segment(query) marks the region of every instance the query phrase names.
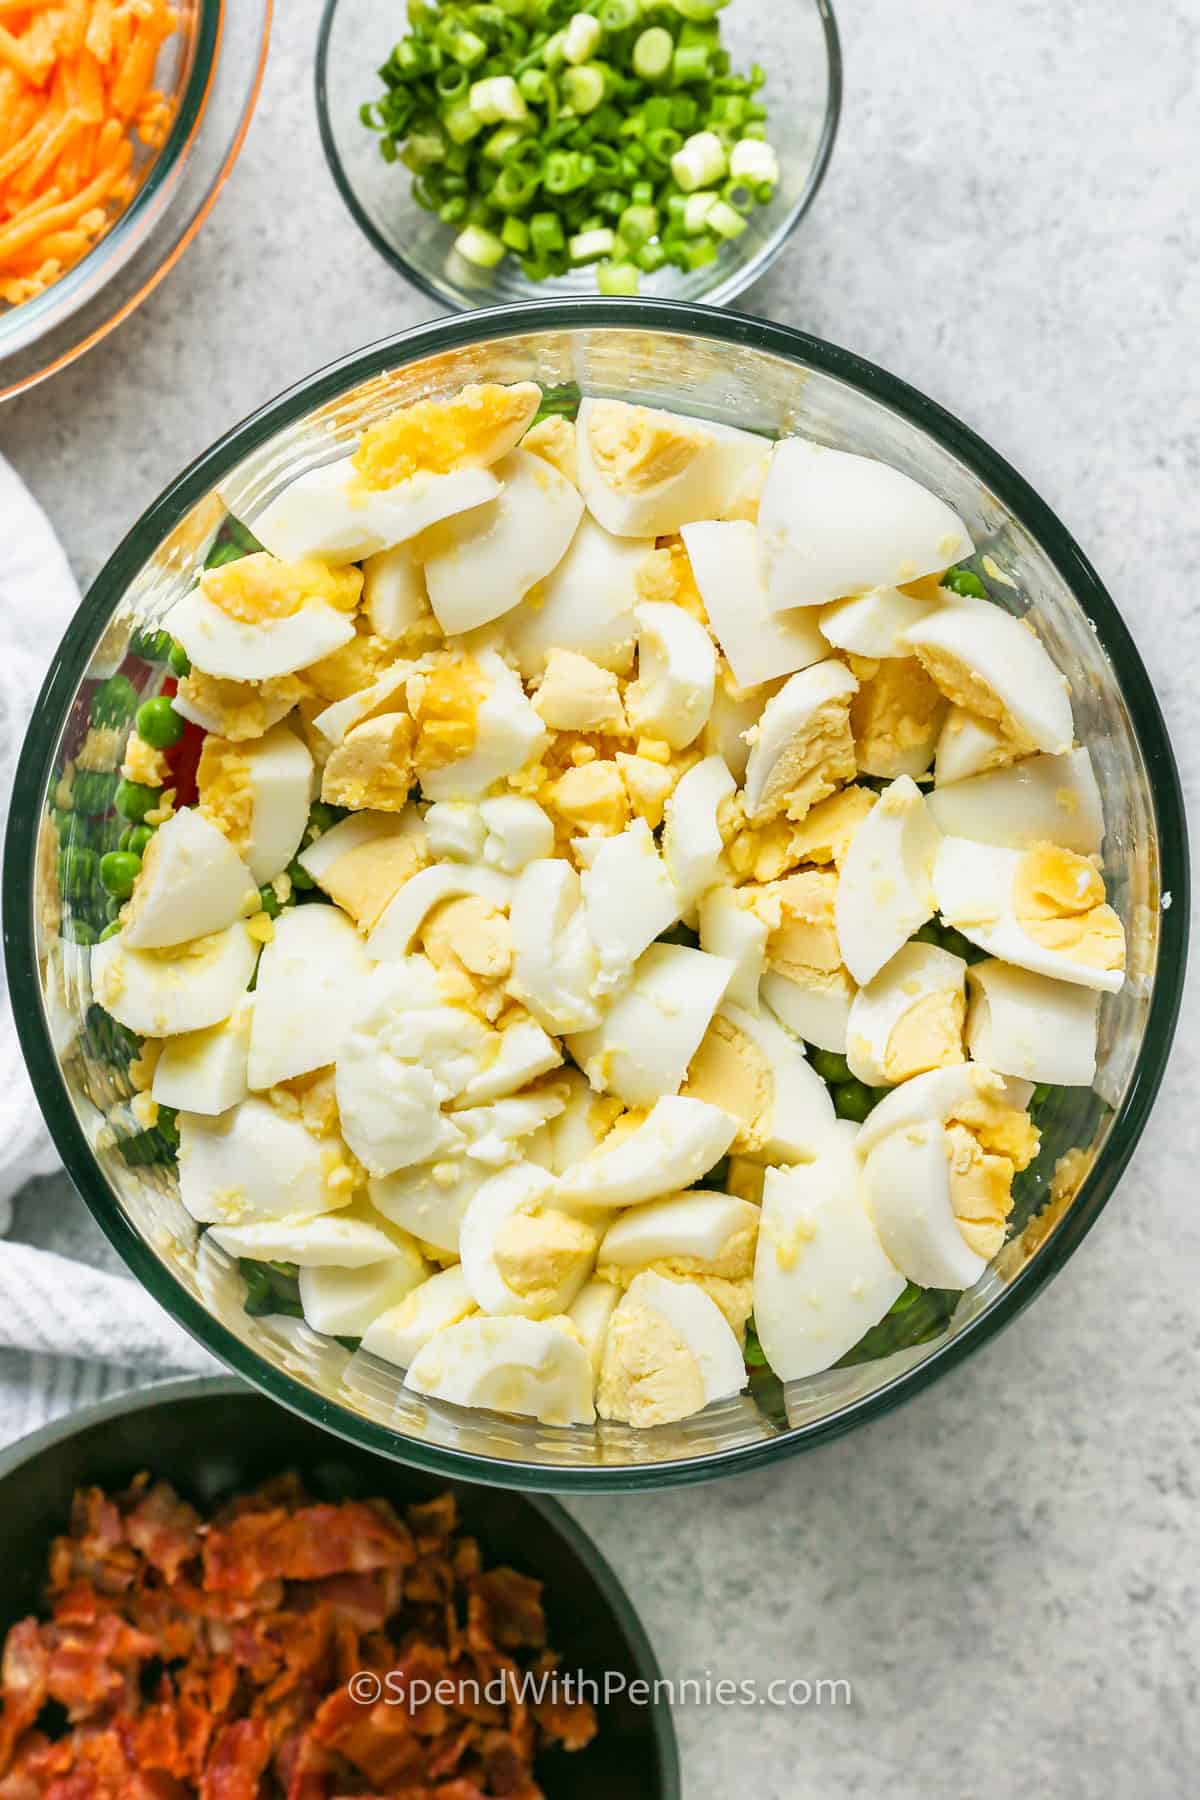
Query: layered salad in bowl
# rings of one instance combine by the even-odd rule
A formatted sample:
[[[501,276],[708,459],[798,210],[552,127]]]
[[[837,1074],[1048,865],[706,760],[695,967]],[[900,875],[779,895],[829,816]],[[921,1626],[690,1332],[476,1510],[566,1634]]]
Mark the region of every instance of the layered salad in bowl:
[[[177,1172],[179,1200],[252,1315],[301,1321],[355,1370],[389,1368],[405,1396],[562,1426],[669,1427],[733,1400],[757,1380],[793,1383],[894,1348],[893,1322],[920,1312],[932,1333],[1005,1252],[1017,1184],[1038,1158],[1041,1110],[1096,1078],[1099,1005],[1125,983],[1126,929],[1105,888],[1105,811],[1066,675],[1030,617],[1005,608],[1011,578],[945,500],[889,462],[786,432],[775,438],[656,406],[485,380],[385,411],[328,460],[284,484],[247,528],[227,521],[197,581],[80,705],[57,775],[59,949],[89,962],[86,1031],[128,1075],[102,1129],[128,1162]]]

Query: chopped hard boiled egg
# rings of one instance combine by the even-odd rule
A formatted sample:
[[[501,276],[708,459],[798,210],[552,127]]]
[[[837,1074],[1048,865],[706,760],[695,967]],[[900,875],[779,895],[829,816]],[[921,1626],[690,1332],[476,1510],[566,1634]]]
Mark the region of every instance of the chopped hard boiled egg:
[[[350,1207],[331,1213],[277,1218],[240,1225],[213,1225],[210,1230],[215,1241],[231,1255],[253,1259],[287,1261],[306,1269],[328,1267],[353,1271],[392,1258],[398,1245],[395,1232]]]
[[[435,739],[429,728],[430,689],[436,677],[415,677],[425,685],[413,711],[418,723],[416,765],[424,797],[430,801],[480,799],[495,783],[516,772],[535,758],[547,735],[515,672],[493,651],[480,653],[467,679],[458,679],[448,725],[463,725],[466,742],[456,743],[448,730]],[[450,669],[447,680],[454,682],[454,669]]]
[[[575,651],[553,648],[548,655],[544,673],[533,699],[535,709],[547,727],[557,730],[628,736],[629,728],[618,682],[615,673]]]
[[[850,704],[859,684],[843,664],[831,658],[798,672],[766,703],[758,723],[747,736],[751,746],[745,781],[746,816],[753,824],[781,814],[800,822],[813,805],[832,794],[840,782],[851,779],[856,771],[855,749],[850,725]]]
[[[142,1035],[157,1038],[196,1031],[222,1022],[240,1005],[254,970],[260,946],[241,921],[222,931],[162,950],[134,950],[127,945],[121,933],[96,945],[91,952],[91,974],[94,997],[121,1025]]]
[[[758,524],[766,558],[771,605],[777,610],[818,605],[875,588],[910,583],[923,576],[939,572],[973,552],[965,526],[949,506],[900,470],[873,459],[831,449],[801,438],[788,438],[776,445],[762,496]]]
[[[959,836],[1012,848],[1027,849],[1040,842],[1050,842],[1085,856],[1100,850],[1105,831],[1101,795],[1087,750],[1079,747],[1061,756],[1038,755],[947,785],[939,785],[928,796],[929,810],[941,830],[948,836]]]
[[[898,641],[901,633],[927,619],[940,603],[936,600],[920,598],[897,587],[879,587],[823,606],[818,616],[820,636],[837,650],[872,659],[885,659],[912,655],[911,650]]]
[[[978,1134],[988,1134],[988,1147],[1008,1153],[1015,1166],[1023,1169],[1036,1153],[1038,1135],[1024,1111],[1033,1091],[1031,1082],[1003,1076],[981,1064],[967,1063],[928,1072],[899,1085],[875,1106],[856,1139],[857,1153],[863,1158],[889,1134],[920,1123],[962,1123]]]
[[[200,809],[217,826],[244,859],[255,884],[260,886],[274,879],[292,860],[300,845],[309,816],[314,768],[311,752],[287,725],[280,722],[251,744],[237,745],[210,734],[204,741],[197,770]]]
[[[967,974],[970,994],[966,1031],[971,1057],[1001,1073],[1044,1084],[1091,1087],[1096,1071],[1099,992],[990,959],[973,965]]]
[[[845,965],[859,985],[869,982],[912,934],[931,917],[935,909],[933,870],[940,836],[917,785],[905,775],[885,789],[851,841],[839,877],[835,911],[837,935]]]
[[[755,1329],[769,1365],[781,1381],[799,1380],[834,1366],[884,1316],[905,1288],[905,1279],[884,1251],[863,1200],[855,1142],[857,1126],[840,1121],[829,1133],[812,1163],[766,1170],[753,1282]]]
[[[183,807],[156,830],[146,848],[130,901],[123,914],[121,937],[127,948],[140,950],[162,949],[222,931],[258,908],[257,882],[226,837],[202,812]]]
[[[181,1112],[178,1119],[180,1199],[196,1222],[231,1226],[315,1216],[347,1205],[354,1195],[354,1174],[337,1140],[321,1142],[308,1131],[299,1118],[290,1116],[254,1095],[217,1117]]]
[[[1032,754],[1036,748],[1032,741],[991,719],[980,716],[957,704],[951,704],[939,737],[935,755],[935,781],[936,785],[951,784],[1000,767]]]
[[[480,1072],[472,1076],[461,1090],[461,1100],[472,1106],[509,1096],[562,1064],[562,1054],[555,1040],[533,1019],[526,1018],[507,1025],[487,1042],[482,1054]]]
[[[586,841],[596,844],[595,853],[580,878],[586,926],[597,956],[596,995],[611,993],[625,982],[638,958],[654,940],[678,920],[682,904],[664,835],[665,860],[659,853],[647,823],[639,819],[614,836]]]
[[[677,1093],[732,975],[732,963],[683,946],[655,942],[639,958],[629,982],[594,1029],[568,1034],[568,1048],[595,1088],[614,1093],[631,1106],[650,1106],[661,1096]]]
[[[500,485],[488,470],[474,466],[440,474],[418,472],[385,488],[366,489],[358,478],[352,457],[345,457],[299,476],[252,522],[257,540],[278,557],[290,560],[310,558],[336,566],[383,554],[455,515],[494,500]]]
[[[599,957],[589,930],[579,874],[564,859],[550,858],[529,863],[513,884],[510,908],[513,948],[512,990],[547,1030],[560,1033],[584,1030],[599,1023],[599,1011],[593,993],[599,973]]]
[[[512,610],[537,582],[550,573],[566,553],[584,508],[578,490],[552,466],[522,450],[513,450],[494,470],[502,485],[496,499],[443,523],[431,535],[424,552],[424,572],[433,613],[446,634],[460,634],[491,622]]]
[[[480,818],[486,834],[482,846],[482,857],[485,864],[509,875],[515,875],[531,862],[552,855],[554,846],[554,826],[549,816],[535,800],[526,796],[511,794],[483,800],[479,807]]]
[[[567,1320],[472,1316],[438,1331],[426,1341],[408,1369],[404,1385],[417,1393],[459,1405],[532,1416],[547,1425],[591,1424],[595,1417],[592,1370],[588,1352]]]
[[[679,1421],[740,1392],[746,1383],[746,1372],[737,1338],[715,1301],[696,1283],[676,1281],[647,1270],[636,1276],[614,1311],[609,1324],[596,1398],[599,1416],[645,1428]]]
[[[694,765],[680,779],[665,806],[662,852],[666,870],[675,890],[679,910],[686,914],[719,879],[722,866],[723,841],[717,817],[721,803],[735,792],[735,781],[721,758],[715,754]]]
[[[254,995],[246,995],[239,1007],[224,1022],[167,1039],[155,1067],[151,1091],[153,1099],[160,1105],[197,1114],[220,1115],[246,1098],[248,1091],[246,1075]]]
[[[863,773],[892,780],[901,775],[919,776],[929,770],[949,704],[916,657],[892,657],[877,662],[851,658],[860,684],[851,702],[850,717],[858,768]]]
[[[946,924],[1001,960],[1057,979],[1110,992],[1119,992],[1124,980],[1125,938],[1120,918],[1106,900],[1103,879],[1093,862],[1057,845],[1042,843],[1025,850],[1011,849],[958,837],[946,837],[938,850],[932,876],[937,908]]]
[[[349,920],[338,909],[319,904],[286,909],[275,922],[273,940],[264,947],[257,976],[248,1067],[248,1085],[257,1092],[335,1062],[350,1027],[371,965],[361,939]]]
[[[405,1370],[434,1335],[477,1311],[459,1265],[439,1271],[418,1283],[412,1283],[406,1291],[376,1310],[361,1330],[361,1349]]]
[[[478,1189],[465,1211],[459,1236],[463,1275],[473,1299],[487,1314],[544,1317],[561,1314],[571,1304],[593,1268],[599,1236],[595,1227],[577,1215],[555,1208],[555,1177],[530,1163],[517,1163],[500,1171]]]
[[[496,870],[464,864],[436,863],[413,874],[400,888],[380,916],[366,941],[366,954],[375,961],[391,961],[408,955],[429,914],[448,900],[467,895],[473,895],[497,908],[508,904],[512,890],[511,880]]]
[[[369,1264],[351,1267],[326,1264],[300,1267],[298,1279],[300,1298],[305,1320],[314,1330],[340,1336],[364,1336],[381,1314],[396,1310],[407,1296],[430,1279],[430,1268],[414,1241],[397,1232],[388,1234],[392,1242],[391,1254]]]
[[[389,644],[407,644],[415,638],[427,636],[432,616],[423,570],[410,543],[401,543],[366,558],[363,563],[363,610],[375,635]]]
[[[889,1134],[867,1157],[862,1177],[866,1202],[884,1251],[905,1277],[921,1286],[956,1290],[971,1287],[986,1270],[988,1258],[969,1244],[961,1226],[981,1210],[999,1217],[1001,1236],[1009,1204],[1001,1167],[1003,1159],[976,1155],[969,1142],[965,1158],[966,1181],[956,1180],[959,1146],[944,1127],[926,1122]]]
[[[899,643],[920,659],[937,685],[952,702],[999,725],[1009,735],[1030,740],[1035,748],[1054,755],[1065,754],[1072,746],[1073,726],[1069,683],[1031,627],[990,601],[957,596],[899,635]]]
[[[737,683],[747,688],[800,670],[827,657],[827,646],[812,612],[804,608],[780,613],[770,608],[761,542],[753,524],[732,519],[683,525],[681,533],[710,624]]]
[[[577,423],[578,482],[589,511],[602,527],[622,537],[650,537],[672,533],[698,518],[719,517],[734,500],[746,477],[762,459],[764,439],[731,427],[621,401],[586,398],[581,402]]]
[[[653,546],[652,537],[615,537],[585,513],[563,558],[503,622],[503,635],[527,681],[542,673],[553,650],[571,651],[614,673],[627,674],[633,666],[636,634],[636,572]]]
[[[729,666],[719,663],[711,710],[699,743],[705,754],[719,754],[739,785],[744,781],[750,750],[745,734],[756,724],[769,696],[769,683],[747,688],[739,687]]]
[[[425,867],[432,846],[427,846],[419,813],[413,805],[399,814],[364,810],[337,822],[300,853],[299,863],[325,893],[362,928],[369,931],[401,888]]]
[[[856,989],[848,971],[840,967],[830,971],[823,971],[804,966],[792,966],[786,969],[772,967],[767,970],[760,984],[760,999],[787,1028],[810,1045],[841,1054],[845,1054],[850,1013]]]
[[[829,1091],[805,1058],[801,1044],[767,1013],[751,1014],[725,1001],[712,1021],[688,1069],[686,1095],[724,1109],[739,1122],[732,1149],[771,1161],[809,1161],[835,1116]]]
[[[605,1230],[598,1253],[598,1268],[603,1277],[624,1286],[635,1272],[654,1266],[659,1273],[686,1278],[709,1276],[729,1281],[745,1280],[752,1271],[760,1217],[759,1206],[736,1196],[712,1190],[694,1190],[647,1202],[624,1210]]]
[[[765,970],[768,926],[752,906],[743,902],[738,890],[727,886],[714,886],[701,897],[698,908],[699,947],[707,953],[732,961],[735,970],[726,990],[726,999],[753,1013],[758,1008],[760,983]]]
[[[443,1258],[458,1255],[462,1218],[471,1199],[489,1175],[488,1167],[465,1157],[447,1157],[434,1162],[403,1168],[383,1177],[372,1176],[367,1184],[371,1202],[378,1212],[407,1231]]]
[[[940,947],[920,942],[908,942],[858,991],[851,1006],[847,1028],[846,1055],[852,1074],[870,1087],[894,1085],[926,1071],[964,1061],[963,1037],[966,1007],[965,992],[966,962]]]
[[[598,1380],[602,1362],[609,1323],[620,1296],[618,1288],[609,1282],[597,1279],[587,1282],[569,1308],[567,1316],[588,1353],[594,1380]]]
[[[562,1169],[555,1192],[560,1203],[570,1201],[573,1207],[607,1208],[634,1205],[669,1191],[689,1187],[711,1169],[729,1149],[737,1130],[737,1120],[723,1107],[694,1098],[668,1095],[658,1099],[644,1120],[609,1146],[604,1141]]]
[[[447,473],[458,469],[491,467],[513,450],[533,420],[541,400],[541,389],[531,381],[506,385],[493,383],[469,384],[450,397],[422,400],[392,412],[364,432],[353,460],[357,474],[368,489],[386,489],[419,473]]]
[[[716,653],[706,628],[677,605],[667,602],[648,602],[636,606],[638,658],[638,677],[626,690],[625,705],[631,727],[642,736],[664,741],[674,750],[683,749],[699,735],[711,711],[717,663]]]
[[[401,812],[406,807],[413,782],[414,723],[405,711],[381,714],[354,727],[330,753],[322,773],[321,798],[325,803],[356,809],[368,808],[386,812]]]
[[[263,551],[205,572],[198,586],[174,605],[167,621],[173,636],[182,644],[194,666],[210,676],[252,683],[289,675],[348,643],[355,636],[352,612],[360,591],[362,576],[357,570],[334,571],[315,561],[283,562]]]

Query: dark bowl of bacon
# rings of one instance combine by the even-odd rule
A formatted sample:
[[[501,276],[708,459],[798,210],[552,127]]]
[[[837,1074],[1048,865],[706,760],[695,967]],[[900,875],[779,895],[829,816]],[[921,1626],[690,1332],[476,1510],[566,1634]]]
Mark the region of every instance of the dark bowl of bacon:
[[[552,1500],[432,1477],[343,1444],[227,1377],[170,1382],[118,1397],[46,1427],[0,1455],[0,1630],[4,1635],[0,1729],[0,1800],[491,1800],[679,1800],[676,1741],[651,1646],[614,1574],[579,1528]]]

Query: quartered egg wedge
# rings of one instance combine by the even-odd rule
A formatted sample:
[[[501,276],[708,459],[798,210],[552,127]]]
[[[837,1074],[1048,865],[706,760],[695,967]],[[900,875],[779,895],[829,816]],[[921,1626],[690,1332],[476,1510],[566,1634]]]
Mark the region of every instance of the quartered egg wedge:
[[[749,1321],[776,1376],[800,1382],[837,1364],[913,1284],[958,1290],[976,1282],[1006,1240],[1016,1182],[1038,1150],[1033,1083],[1087,1087],[1095,1080],[1104,996],[1123,985],[1125,929],[1105,890],[1103,801],[1087,750],[1075,744],[1070,687],[1030,619],[949,590],[942,577],[973,548],[965,522],[901,469],[792,436],[776,443],[724,424],[602,397],[534,425],[540,391],[487,384],[400,409],[278,494],[251,522],[264,549],[206,572],[168,617],[192,664],[172,703],[203,732],[196,805],[175,807],[170,756],[132,739],[124,778],[163,789],[138,873],[112,933],[79,958],[97,1004],[147,1042],[132,1067],[140,1122],[162,1106],[178,1113],[180,1197],[219,1255],[295,1264],[305,1322],[396,1368],[428,1405],[484,1407],[564,1428],[605,1420],[653,1431],[742,1393]]]

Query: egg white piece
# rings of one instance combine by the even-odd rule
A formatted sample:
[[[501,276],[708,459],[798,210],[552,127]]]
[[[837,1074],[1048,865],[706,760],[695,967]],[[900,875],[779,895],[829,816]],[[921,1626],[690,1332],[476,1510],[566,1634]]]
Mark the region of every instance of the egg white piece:
[[[555,1083],[563,1091],[564,1103],[562,1111],[548,1125],[550,1155],[548,1165],[553,1172],[560,1175],[577,1163],[590,1156],[608,1133],[614,1118],[613,1103],[595,1094],[582,1071],[568,1064]]]
[[[579,491],[551,463],[516,448],[494,467],[502,488],[494,500],[443,524],[438,534],[438,549],[426,557],[424,569],[431,607],[444,632],[451,635],[473,630],[511,611],[527,592],[557,565],[566,552],[584,509]]]
[[[313,723],[330,745],[339,746],[357,725],[381,714],[407,711],[407,686],[409,678],[425,666],[422,660],[406,660],[398,662],[388,669],[372,684],[330,704],[314,717]]]
[[[563,1256],[559,1278],[552,1283],[548,1271],[545,1287],[522,1293],[510,1285],[498,1260],[505,1230],[518,1215],[529,1215],[534,1239],[541,1220],[548,1235],[553,1222],[564,1217],[554,1209],[555,1177],[537,1166],[522,1161],[501,1170],[480,1187],[467,1208],[460,1231],[461,1266],[468,1289],[479,1308],[492,1315],[558,1316],[569,1306],[592,1271],[598,1234],[579,1220],[571,1222],[581,1242],[575,1253]]]
[[[480,1071],[469,1079],[460,1091],[462,1101],[474,1105],[509,1096],[562,1063],[562,1053],[556,1041],[534,1019],[523,1019],[492,1035],[499,1043],[488,1041],[482,1054]]]
[[[482,858],[488,832],[479,805],[473,802],[442,801],[429,806],[424,817],[424,831],[429,852],[434,859],[446,858],[457,861],[474,862]]]
[[[807,1044],[845,1055],[850,1012],[857,989],[847,971],[842,969],[826,974],[814,970],[812,982],[802,983],[778,969],[768,968],[762,978],[759,990],[760,1000],[786,1027]]]
[[[390,961],[407,956],[429,913],[448,899],[474,894],[499,909],[508,904],[512,890],[511,879],[497,871],[465,864],[437,863],[417,872],[399,890],[382,914],[366,940],[366,955],[376,962]]]
[[[232,616],[206,597],[203,580],[173,606],[165,623],[197,668],[212,676],[254,683],[288,675],[326,656],[349,642],[356,635],[352,616],[313,594],[294,613],[245,621]]]
[[[264,948],[258,971],[248,1067],[248,1086],[257,1091],[335,1062],[350,1029],[371,964],[361,939],[347,917],[334,907],[321,904],[286,909],[274,923],[274,937]]]
[[[798,1380],[832,1367],[883,1317],[906,1287],[905,1279],[884,1251],[860,1192],[860,1173],[854,1147],[857,1127],[839,1120],[812,1162],[788,1168],[769,1168],[766,1172],[753,1282],[755,1328],[768,1363],[781,1381]]]
[[[170,1038],[165,1043],[156,1065],[151,1091],[154,1101],[181,1111],[209,1115],[221,1114],[247,1097],[248,1089],[246,1076],[254,995],[246,995],[238,1008],[221,1024]]]
[[[554,848],[554,828],[550,817],[534,799],[520,795],[512,794],[483,800],[478,808],[486,834],[482,852],[484,864],[514,876],[530,862],[552,856]]]
[[[1011,738],[992,720],[974,715],[959,705],[950,705],[936,745],[934,765],[935,787],[955,783],[1011,762],[1018,753],[1019,741]]]
[[[422,834],[422,820],[415,806],[409,806],[400,813],[386,813],[365,809],[351,814],[330,827],[301,851],[296,859],[317,884],[325,888],[327,879],[338,866],[370,845],[379,845],[390,840],[410,840]]]
[[[859,1131],[855,1146],[861,1159],[888,1135],[929,1123],[940,1126],[985,1101],[1021,1110],[1027,1107],[1033,1091],[1033,1083],[1015,1077],[1005,1077],[979,1063],[972,1062],[930,1071],[900,1084],[878,1102]]]
[[[797,1039],[767,1011],[750,1013],[724,999],[718,1016],[751,1047],[750,1052],[756,1067],[745,1072],[754,1090],[753,1132],[758,1141],[757,1153],[769,1161],[809,1160],[836,1117],[828,1088],[809,1064]],[[730,1110],[737,1108],[733,1091],[729,1092]],[[696,1086],[696,1070],[692,1070],[692,1086]],[[741,1061],[742,1053],[739,1045],[735,1052]]]
[[[423,1346],[406,1373],[405,1386],[415,1392],[458,1405],[531,1416],[548,1425],[590,1424],[595,1419],[592,1372],[588,1354],[579,1340],[554,1322],[521,1318],[471,1316],[435,1333]]]
[[[491,1168],[502,1167],[524,1152],[525,1141],[538,1133],[564,1109],[566,1087],[557,1082],[533,1093],[514,1095],[478,1106],[460,1108],[446,1116],[465,1137],[465,1157]]]
[[[992,717],[995,704],[1038,749],[1051,754],[1065,754],[1071,747],[1074,733],[1069,682],[1034,632],[1022,621],[990,601],[957,596],[899,635],[901,646],[933,664],[947,663],[962,671],[987,703],[972,709]]]
[[[399,1307],[407,1296],[430,1278],[430,1267],[415,1243],[396,1231],[391,1254],[370,1264],[352,1267],[328,1264],[300,1268],[297,1281],[305,1320],[314,1330],[340,1336],[363,1336],[379,1316]]]
[[[736,791],[734,779],[720,757],[712,754],[686,771],[666,801],[662,843],[665,868],[675,889],[679,911],[686,914],[721,877],[723,842],[718,822],[719,805]]]
[[[579,406],[576,437],[579,485],[590,514],[607,530],[621,537],[652,537],[677,531],[692,520],[719,517],[732,504],[747,477],[760,463],[767,445],[761,437],[726,425],[622,402],[588,397]],[[621,449],[643,429],[656,437],[661,456],[658,479],[644,467],[622,469]]]
[[[469,1316],[477,1310],[468,1290],[460,1266],[453,1266],[431,1275],[374,1315],[361,1331],[361,1349],[406,1370],[433,1335]]]
[[[310,557],[335,565],[356,562],[384,552],[445,519],[493,500],[499,491],[499,481],[486,469],[466,466],[441,475],[423,471],[387,489],[368,488],[359,479],[349,456],[307,472],[292,482],[251,522],[255,535],[264,547],[287,562]]]
[[[698,907],[699,948],[710,954],[727,959],[734,964],[734,973],[725,992],[727,1000],[752,1012],[758,1009],[760,984],[765,971],[765,958],[768,935],[767,925],[753,909],[739,904],[734,889],[720,884],[701,896]]]
[[[125,945],[122,933],[96,944],[91,953],[92,994],[119,1023],[143,1036],[167,1037],[216,1025],[238,1008],[253,973],[260,948],[241,921],[216,934],[164,951],[136,951]]]
[[[760,1209],[750,1201],[713,1190],[697,1190],[659,1198],[626,1209],[609,1225],[601,1240],[597,1261],[607,1269],[642,1269],[653,1262],[680,1257],[714,1263],[733,1238],[759,1231]]]
[[[851,1005],[847,1031],[846,1057],[853,1075],[870,1087],[890,1086],[896,1077],[887,1072],[888,1053],[893,1033],[911,1011],[934,996],[949,993],[963,997],[968,966],[963,959],[935,945],[911,941],[903,946],[867,984],[859,988]],[[957,1051],[952,1060],[963,1060],[961,1038],[955,1045],[943,1047]]]
[[[776,612],[769,605],[765,562],[757,529],[744,520],[685,523],[681,531],[694,577],[713,631],[738,684],[748,688],[808,667],[828,656],[827,644],[810,609]]]
[[[767,703],[755,728],[745,776],[745,800],[747,816],[752,820],[772,810],[786,790],[793,745],[807,745],[820,712],[830,704],[848,700],[858,689],[858,681],[844,665],[835,659],[826,659],[792,675]]]
[[[487,681],[488,691],[476,711],[476,743],[470,753],[436,770],[425,771],[420,785],[427,800],[479,800],[494,784],[525,766],[545,744],[546,732],[542,722],[524,692],[518,675],[492,650],[481,651],[476,660]]]
[[[594,1379],[598,1378],[602,1362],[608,1326],[620,1296],[616,1287],[608,1281],[593,1279],[586,1283],[568,1310],[567,1316],[582,1340],[589,1357]]]
[[[592,992],[599,970],[598,956],[588,928],[579,874],[563,858],[549,858],[528,864],[513,885],[509,911],[514,951],[512,989],[547,1030],[560,1034],[596,1026],[600,1013]]]
[[[835,925],[844,964],[860,986],[870,981],[893,955],[936,910],[933,875],[940,834],[914,781],[905,775],[887,786],[853,837],[841,868],[835,904]]]
[[[363,560],[364,578],[362,604],[374,634],[390,643],[400,641],[429,615],[430,608],[423,570],[409,543],[402,543]]]
[[[158,828],[147,848],[122,925],[121,939],[131,949],[145,950],[171,947],[224,930],[240,918],[257,909],[257,885],[245,863],[219,829],[200,811],[183,807]]]
[[[642,1316],[648,1312],[663,1321],[681,1348],[699,1381],[701,1408],[736,1395],[745,1387],[747,1378],[741,1347],[719,1307],[703,1289],[695,1283],[672,1280],[648,1270],[636,1275],[611,1317],[601,1372],[599,1396],[602,1416],[624,1416],[625,1406],[617,1414],[612,1401],[624,1396],[623,1365],[628,1346],[638,1341]],[[672,1409],[657,1421],[665,1423],[688,1414]]]
[[[637,602],[636,571],[654,545],[653,537],[620,538],[610,534],[585,513],[564,557],[539,585],[537,592],[504,618],[504,637],[517,659],[522,676],[528,681],[541,673],[552,648],[571,650],[618,674],[628,674],[633,665],[636,633],[635,606]]]
[[[637,959],[654,940],[680,918],[681,898],[645,820],[637,819],[623,832],[586,841],[592,853],[580,880],[587,929],[599,959],[594,993],[611,993],[626,981]]]
[[[711,710],[716,672],[716,652],[708,632],[696,619],[672,602],[646,602],[634,608],[637,624],[638,676],[625,693],[626,710],[632,729],[645,736],[666,741],[675,750],[684,748],[700,734]]]
[[[942,570],[972,553],[973,546],[963,522],[943,501],[896,468],[870,458],[831,449],[794,436],[776,444],[761,501],[758,526],[765,553],[771,606],[776,610],[817,605],[875,588],[904,584]]]
[[[967,1018],[967,1041],[972,1057],[1001,1073],[1053,1085],[1091,1087],[1096,1071],[1099,992],[990,959],[971,966],[967,977],[971,996]]]
[[[986,1260],[966,1244],[952,1210],[949,1165],[945,1134],[941,1125],[925,1123],[889,1134],[867,1154],[862,1173],[864,1199],[884,1251],[904,1276],[921,1286],[960,1290],[971,1288],[987,1268]]]
[[[210,1228],[215,1241],[231,1255],[259,1260],[278,1260],[296,1263],[301,1268],[333,1267],[345,1270],[358,1269],[393,1257],[397,1246],[394,1234],[350,1207],[335,1212],[299,1217],[280,1217],[237,1226],[214,1225]]]
[[[400,1169],[385,1177],[369,1177],[368,1192],[372,1204],[382,1215],[436,1251],[457,1257],[462,1218],[470,1201],[491,1172],[485,1166],[462,1157]]]
[[[929,811],[944,834],[1019,849],[1046,841],[1087,856],[1101,848],[1105,828],[1101,796],[1087,749],[1077,748],[1061,756],[1035,755],[956,783],[936,787],[928,796]]]
[[[941,841],[932,873],[937,907],[945,922],[998,959],[1036,973],[1107,992],[1119,992],[1124,983],[1124,969],[1103,969],[1039,942],[1022,925],[1015,908],[1015,892],[1022,860],[1027,852],[957,837],[947,837]]]
[[[922,622],[941,603],[936,600],[920,599],[895,587],[881,587],[824,605],[819,614],[819,628],[822,638],[837,649],[876,660],[904,657],[912,653],[898,641],[900,633]]]
[[[199,1223],[234,1225],[313,1216],[344,1206],[348,1190],[334,1181],[338,1160],[329,1156],[330,1141],[320,1142],[307,1131],[298,1116],[288,1116],[255,1096],[216,1117],[181,1112],[178,1119],[180,1200],[191,1217]]]
[[[568,1048],[595,1088],[610,1091],[631,1106],[650,1106],[661,1097],[678,1093],[688,1067],[734,972],[732,962],[683,946],[655,942],[636,963],[630,982],[595,1029],[568,1034]]]
[[[275,878],[291,862],[300,846],[307,823],[313,788],[314,766],[310,751],[286,724],[276,724],[261,738],[238,747],[248,766],[248,780],[252,801],[249,833],[243,856],[254,882],[261,887]]]
[[[570,1164],[561,1173],[556,1192],[558,1198],[576,1205],[600,1208],[635,1205],[675,1189],[686,1189],[708,1172],[728,1150],[737,1131],[737,1121],[717,1106],[688,1097],[668,1095],[656,1101],[646,1119],[609,1149],[590,1144],[581,1159]]]
[[[763,687],[741,690],[733,683],[727,671],[719,671],[714,689],[713,704],[700,741],[705,754],[716,754],[721,757],[739,785],[744,781],[750,750],[745,734],[757,723],[768,696]]]

